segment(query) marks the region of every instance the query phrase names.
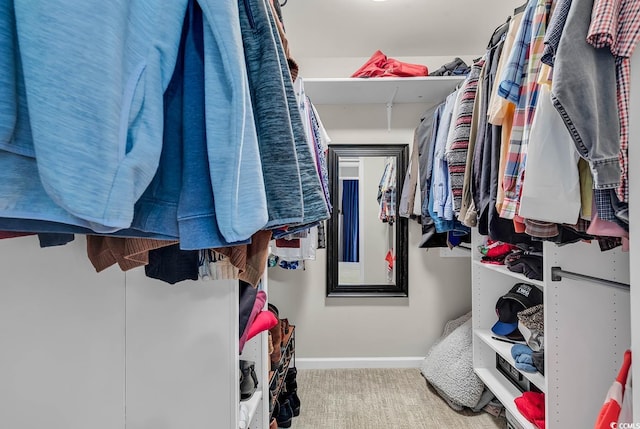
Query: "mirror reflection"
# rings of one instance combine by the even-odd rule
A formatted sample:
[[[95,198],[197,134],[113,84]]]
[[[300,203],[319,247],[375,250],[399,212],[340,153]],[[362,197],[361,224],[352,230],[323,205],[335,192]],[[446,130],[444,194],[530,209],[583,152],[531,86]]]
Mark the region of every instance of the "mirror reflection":
[[[396,238],[395,230],[396,182],[396,159],[392,157],[343,157],[339,158],[338,253],[338,278],[340,284],[395,284],[395,260]]]
[[[407,296],[407,219],[396,217],[399,195],[406,170],[408,151],[407,145],[330,145],[328,158],[333,212],[327,224],[327,296]]]

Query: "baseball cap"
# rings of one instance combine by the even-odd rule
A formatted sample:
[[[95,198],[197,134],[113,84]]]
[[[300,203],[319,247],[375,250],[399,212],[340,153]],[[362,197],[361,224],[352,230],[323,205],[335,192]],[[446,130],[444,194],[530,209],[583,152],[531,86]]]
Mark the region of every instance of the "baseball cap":
[[[518,328],[518,312],[543,303],[543,292],[534,285],[526,283],[517,283],[511,288],[509,292],[499,298],[496,304],[496,313],[498,317],[498,321],[493,325],[492,330],[497,335],[507,336],[514,333]]]

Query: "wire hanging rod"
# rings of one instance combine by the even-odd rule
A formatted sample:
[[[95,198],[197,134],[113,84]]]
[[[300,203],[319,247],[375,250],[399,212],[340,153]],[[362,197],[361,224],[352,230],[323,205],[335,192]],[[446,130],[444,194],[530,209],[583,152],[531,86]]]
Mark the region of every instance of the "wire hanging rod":
[[[617,288],[622,289],[627,291],[631,288],[629,284],[596,277],[584,274],[565,271],[560,267],[555,266],[551,268],[551,281],[561,281],[563,277],[576,280],[584,280],[600,284]]]

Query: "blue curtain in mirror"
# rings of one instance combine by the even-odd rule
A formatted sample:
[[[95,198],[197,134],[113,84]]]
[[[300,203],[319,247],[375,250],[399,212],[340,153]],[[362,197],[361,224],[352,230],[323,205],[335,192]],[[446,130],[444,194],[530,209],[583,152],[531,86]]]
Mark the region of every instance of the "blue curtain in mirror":
[[[343,217],[343,262],[359,262],[359,180],[348,179],[343,181],[342,211]]]

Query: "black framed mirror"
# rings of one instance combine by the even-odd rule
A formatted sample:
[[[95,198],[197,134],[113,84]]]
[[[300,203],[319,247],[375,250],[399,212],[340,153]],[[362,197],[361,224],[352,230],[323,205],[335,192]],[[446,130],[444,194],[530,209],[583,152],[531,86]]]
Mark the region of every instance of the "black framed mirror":
[[[408,146],[401,144],[329,144],[328,159],[328,168],[331,191],[332,216],[327,222],[327,297],[408,297],[408,219],[397,216],[399,201],[408,161]]]

